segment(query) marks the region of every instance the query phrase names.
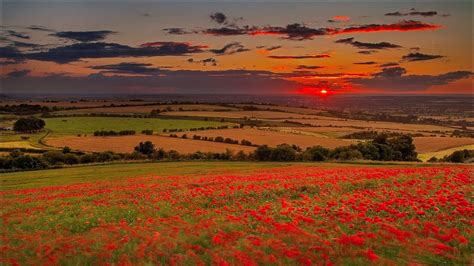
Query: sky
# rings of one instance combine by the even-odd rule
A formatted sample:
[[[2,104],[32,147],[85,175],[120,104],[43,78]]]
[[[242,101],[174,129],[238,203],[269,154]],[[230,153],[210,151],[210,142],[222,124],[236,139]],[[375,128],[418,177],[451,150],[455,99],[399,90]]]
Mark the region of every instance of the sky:
[[[72,94],[120,93],[157,94],[163,93],[208,94],[335,94],[473,94],[472,14],[472,1],[428,2],[424,1],[332,2],[206,2],[190,1],[186,2],[76,1],[20,1],[2,1],[1,11],[0,59],[0,93],[49,93]]]

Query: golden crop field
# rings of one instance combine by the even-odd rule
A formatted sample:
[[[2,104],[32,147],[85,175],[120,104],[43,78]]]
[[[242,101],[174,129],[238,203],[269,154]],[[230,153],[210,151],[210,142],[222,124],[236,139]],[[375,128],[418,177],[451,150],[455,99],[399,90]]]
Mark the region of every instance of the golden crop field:
[[[468,145],[474,145],[474,138],[464,138],[442,137],[418,137],[414,139],[414,143],[418,152],[423,153],[443,151],[443,150],[456,148]]]
[[[220,136],[224,138],[231,138],[240,141],[243,139],[250,141],[254,144],[262,145],[275,146],[285,143],[292,145],[294,144],[304,148],[319,145],[328,148],[332,148],[349,145],[358,141],[354,140],[347,140],[327,137],[322,135],[306,135],[267,129],[247,128],[241,129],[232,129],[210,130],[191,132],[187,132],[188,137],[192,137],[192,135],[205,136],[214,138]],[[179,137],[184,133],[180,133]]]
[[[236,152],[241,150],[248,152],[253,151],[254,147],[239,145],[214,142],[188,139],[165,137],[167,136],[145,135],[135,135],[131,136],[103,137],[88,136],[84,137],[70,136],[48,138],[46,141],[48,145],[59,148],[67,146],[75,150],[78,150],[92,152],[111,151],[116,152],[132,152],[139,142],[150,141],[154,143],[157,148],[162,148],[166,150],[175,150],[181,153],[192,153],[197,151],[206,152],[224,152],[227,148]]]

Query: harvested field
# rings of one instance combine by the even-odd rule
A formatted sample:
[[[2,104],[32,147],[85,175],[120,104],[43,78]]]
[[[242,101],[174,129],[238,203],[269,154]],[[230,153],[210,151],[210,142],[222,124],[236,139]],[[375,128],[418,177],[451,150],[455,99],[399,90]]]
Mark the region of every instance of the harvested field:
[[[203,111],[176,111],[172,112],[165,112],[161,115],[176,116],[189,116],[208,117],[231,118],[242,118],[247,117],[245,118],[262,119],[289,119],[296,118],[294,119],[301,118],[315,118],[314,116],[308,115],[299,114],[283,112],[273,111],[227,111],[223,112]]]
[[[423,161],[426,161],[433,157],[435,157],[439,159],[441,159],[445,156],[449,155],[456,151],[467,149],[468,150],[474,150],[474,144],[469,145],[461,146],[454,148],[452,148],[444,150],[433,152],[420,153],[417,158]]]
[[[191,132],[187,132],[188,137],[192,137],[192,135],[205,136],[214,138],[220,136],[224,138],[229,138],[240,141],[243,139],[250,141],[254,144],[262,145],[275,146],[284,143],[297,145],[303,148],[318,145],[328,148],[332,148],[349,145],[358,141],[354,140],[347,140],[331,138],[324,136],[316,136],[290,133],[267,129],[245,128],[241,129],[232,129],[210,130]],[[184,133],[180,133],[179,137]]]
[[[27,149],[38,149],[38,148],[34,146],[28,141],[10,141],[8,142],[0,142],[0,148],[10,148]]]
[[[316,109],[298,107],[282,106],[271,105],[255,104],[233,104],[233,106],[239,107],[241,108],[245,106],[252,106],[261,109],[267,109],[280,110],[284,112],[296,113],[301,114],[317,114],[324,111]]]
[[[148,141],[152,141],[157,148],[162,148],[166,150],[176,150],[181,153],[192,153],[197,151],[208,152],[224,152],[227,148],[236,152],[241,150],[248,152],[253,151],[255,147],[206,141],[202,141],[189,139],[174,138],[162,136],[150,135],[135,135],[133,136],[107,137],[97,137],[91,136],[83,137],[69,136],[48,138],[46,141],[48,145],[59,148],[67,146],[75,150],[78,150],[92,152],[111,151],[118,152],[132,152],[139,142]]]
[[[113,107],[102,107],[82,109],[71,110],[67,110],[55,112],[55,114],[89,114],[93,113],[96,114],[100,113],[107,114],[149,114],[153,110],[160,109],[173,108],[171,109],[177,111],[181,108],[185,111],[190,110],[209,111],[213,111],[230,110],[237,110],[236,108],[217,106],[218,105],[196,104],[176,104],[172,105],[147,105],[135,106]],[[196,111],[189,111],[192,112],[198,112]]]
[[[352,120],[348,119],[341,119],[325,117],[320,116],[320,118],[316,119],[290,119],[290,121],[298,122],[305,124],[310,124],[314,126],[321,126],[325,127],[330,126],[345,127],[349,127],[361,129],[381,131],[386,130],[396,131],[411,132],[431,132],[435,131],[448,132],[452,132],[454,129],[446,127],[433,125],[415,124],[406,124],[389,122],[373,121]]]
[[[414,139],[414,143],[419,153],[437,152],[440,151],[468,145],[474,145],[474,138],[463,138],[441,137],[418,137]]]

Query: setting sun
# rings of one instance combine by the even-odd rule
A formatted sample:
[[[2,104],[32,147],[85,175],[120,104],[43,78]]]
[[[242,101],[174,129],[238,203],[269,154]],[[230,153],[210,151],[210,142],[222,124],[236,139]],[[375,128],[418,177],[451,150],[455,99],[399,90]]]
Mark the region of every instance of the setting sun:
[[[323,89],[319,92],[322,94],[327,94],[327,90],[325,89]]]

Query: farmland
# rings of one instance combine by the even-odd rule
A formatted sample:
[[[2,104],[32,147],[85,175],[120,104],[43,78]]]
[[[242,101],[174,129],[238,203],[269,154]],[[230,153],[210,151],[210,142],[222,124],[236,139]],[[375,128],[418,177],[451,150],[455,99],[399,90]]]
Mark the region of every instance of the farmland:
[[[156,144],[157,146],[166,150],[175,150],[182,153],[193,153],[198,151],[205,152],[223,152],[229,149],[236,152],[242,150],[246,152],[254,151],[254,147],[213,142],[192,140],[192,139],[173,138],[155,135],[151,136],[145,135],[137,135],[135,136],[103,137],[85,136],[80,137],[74,136],[52,137],[47,139],[47,144],[54,147],[60,148],[67,146],[77,150],[92,152],[110,151],[117,152],[132,152],[138,143],[144,141],[150,141]]]
[[[3,230],[2,241],[2,264],[248,264],[370,264],[452,264],[465,265],[470,263],[474,238],[472,227],[473,212],[471,203],[474,168],[465,166],[420,167],[416,165],[375,165],[371,166],[338,164],[266,163],[149,163],[145,164],[115,164],[100,166],[76,167],[32,172],[27,175],[20,173],[5,174],[0,177],[3,185],[0,199]]]
[[[90,134],[98,130],[112,130],[116,131],[125,130],[134,130],[138,132],[146,129],[150,129],[160,133],[164,129],[187,129],[199,127],[214,127],[224,125],[232,125],[229,123],[224,123],[212,121],[181,120],[150,118],[106,117],[64,117],[62,118],[46,118],[45,120],[47,129],[51,130],[55,134],[71,135],[80,134]]]

